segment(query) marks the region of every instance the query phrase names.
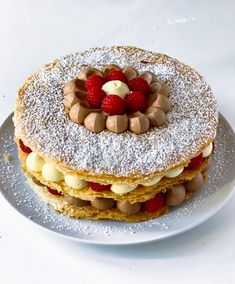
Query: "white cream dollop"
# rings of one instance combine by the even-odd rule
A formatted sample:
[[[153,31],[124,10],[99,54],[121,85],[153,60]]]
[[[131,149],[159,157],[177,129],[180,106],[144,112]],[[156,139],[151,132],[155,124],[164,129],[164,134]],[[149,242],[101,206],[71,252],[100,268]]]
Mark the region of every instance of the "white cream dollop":
[[[183,172],[184,168],[185,167],[178,167],[167,171],[167,172],[165,176],[169,178],[173,178],[179,175]]]
[[[211,143],[205,148],[204,149],[202,152],[202,156],[204,157],[207,157],[212,153],[213,149],[213,144]]]
[[[54,182],[59,182],[63,180],[64,179],[64,175],[59,171],[58,171],[54,165],[49,163],[45,163],[42,169],[42,175],[46,180]]]
[[[41,172],[44,164],[45,164],[45,162],[43,158],[42,158],[37,154],[33,152],[29,153],[26,159],[26,165],[28,169],[32,172]]]
[[[64,179],[66,184],[67,185],[72,188],[75,189],[81,189],[87,186],[89,184],[85,181],[80,179],[76,176],[72,175],[65,175]]]
[[[117,194],[124,194],[134,190],[136,187],[137,189],[138,184],[129,185],[127,184],[112,184],[111,187],[111,191],[112,191]]]
[[[161,180],[163,176],[160,176],[153,178],[143,183],[140,184],[147,187],[148,186],[152,186],[156,184]]]
[[[125,95],[129,93],[130,91],[127,85],[123,82],[119,80],[113,80],[106,83],[102,86],[102,90],[108,95],[116,95],[124,99]]]

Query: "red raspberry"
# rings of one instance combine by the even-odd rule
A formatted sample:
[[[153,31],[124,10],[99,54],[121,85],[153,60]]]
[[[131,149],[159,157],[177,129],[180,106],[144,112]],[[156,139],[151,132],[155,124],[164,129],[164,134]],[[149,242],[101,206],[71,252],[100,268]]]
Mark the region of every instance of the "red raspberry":
[[[93,75],[89,76],[85,83],[85,86],[87,90],[94,89],[92,88],[101,89],[104,84],[105,84],[105,80],[102,76],[98,75]]]
[[[91,88],[90,90],[89,88],[86,94],[86,97],[88,102],[92,108],[100,108],[102,102],[106,95],[106,93],[101,89],[95,88]]]
[[[112,71],[105,77],[106,81],[119,80],[127,84],[128,81],[126,77],[122,71],[120,70],[114,70]]]
[[[147,82],[147,81],[140,77],[136,77],[132,79],[128,82],[128,84],[129,88],[133,91],[139,91],[143,93],[144,95],[148,95],[150,92],[150,88]]]
[[[102,103],[102,109],[107,113],[111,115],[119,115],[124,114],[125,110],[125,105],[124,100],[120,97],[116,95],[109,95],[105,97]]]
[[[192,170],[196,170],[202,163],[204,159],[202,155],[202,153],[196,157],[192,159],[191,160],[189,164],[186,169]]]
[[[20,149],[24,152],[28,154],[32,152],[32,150],[28,147],[25,145],[24,144],[22,140],[20,139],[19,138],[19,143]]]
[[[47,187],[48,192],[49,192],[53,195],[59,196],[63,194],[62,193],[57,191],[56,189],[53,189],[49,187]]]
[[[124,100],[125,102],[126,107],[128,111],[133,112],[140,111],[146,108],[146,99],[144,95],[141,92],[135,91],[132,92],[126,95]]]
[[[111,185],[106,185],[97,183],[89,182],[89,186],[93,191],[100,192],[110,190]]]
[[[161,209],[165,206],[165,199],[164,194],[160,192],[161,193],[157,193],[154,198],[151,199],[144,202],[143,205],[143,209],[151,213],[155,212]]]

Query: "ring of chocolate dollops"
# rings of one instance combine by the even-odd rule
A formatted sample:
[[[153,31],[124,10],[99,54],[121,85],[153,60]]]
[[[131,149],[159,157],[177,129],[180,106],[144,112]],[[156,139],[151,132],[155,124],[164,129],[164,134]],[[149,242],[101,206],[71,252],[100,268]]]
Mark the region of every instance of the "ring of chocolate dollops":
[[[63,103],[70,118],[74,122],[83,125],[92,132],[98,133],[106,129],[115,133],[122,133],[128,129],[137,134],[145,133],[151,126],[158,127],[164,124],[166,120],[166,114],[171,108],[171,104],[168,97],[169,93],[169,87],[164,83],[160,83],[153,72],[146,71],[140,74],[132,67],[126,67],[122,69],[118,66],[114,64],[105,65],[102,71],[91,67],[86,67],[80,72],[76,78],[66,83],[63,89],[64,96]],[[105,89],[100,82],[108,83],[107,81],[117,82],[120,77],[122,87],[129,89],[129,93],[122,96],[114,94],[109,94],[104,92]],[[93,105],[89,103],[90,97],[93,98],[97,95],[98,100],[101,96],[100,104]],[[117,100],[117,105],[112,107],[115,111],[108,111]],[[97,83],[91,90],[91,82]],[[147,91],[143,94],[142,90],[147,87]],[[142,78],[137,80],[135,78]]]

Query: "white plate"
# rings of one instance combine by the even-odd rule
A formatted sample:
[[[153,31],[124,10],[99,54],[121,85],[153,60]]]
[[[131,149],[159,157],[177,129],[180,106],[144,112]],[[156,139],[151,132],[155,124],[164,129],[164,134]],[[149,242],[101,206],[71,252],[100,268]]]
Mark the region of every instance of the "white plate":
[[[209,177],[202,191],[196,197],[177,208],[172,209],[168,215],[159,218],[144,222],[136,223],[129,223],[113,221],[92,221],[72,219],[54,211],[41,201],[27,183],[25,178],[21,172],[16,147],[13,140],[13,136],[14,128],[11,114],[5,121],[0,129],[0,189],[3,195],[10,204],[19,212],[32,221],[43,227],[67,237],[83,242],[101,244],[110,244],[115,245],[134,244],[148,242],[168,238],[189,230],[204,222],[218,211],[228,200],[231,196],[235,185],[235,135],[232,129],[226,120],[220,115],[219,125],[217,137],[215,143],[216,147],[213,164],[209,174]],[[7,154],[13,158],[9,161],[6,161]]]

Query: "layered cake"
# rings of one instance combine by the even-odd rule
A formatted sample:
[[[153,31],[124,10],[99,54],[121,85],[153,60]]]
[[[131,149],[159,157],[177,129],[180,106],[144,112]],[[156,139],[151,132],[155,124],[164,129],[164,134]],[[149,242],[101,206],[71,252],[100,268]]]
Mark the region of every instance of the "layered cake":
[[[190,67],[166,55],[148,51],[134,47],[116,46],[110,47],[96,48],[62,57],[48,63],[27,79],[18,92],[14,114],[15,138],[23,171],[31,186],[41,198],[55,210],[74,218],[119,220],[133,222],[148,220],[166,214],[173,207],[178,206],[198,192],[202,190],[212,159],[218,119],[217,104],[210,88],[201,75]]]

